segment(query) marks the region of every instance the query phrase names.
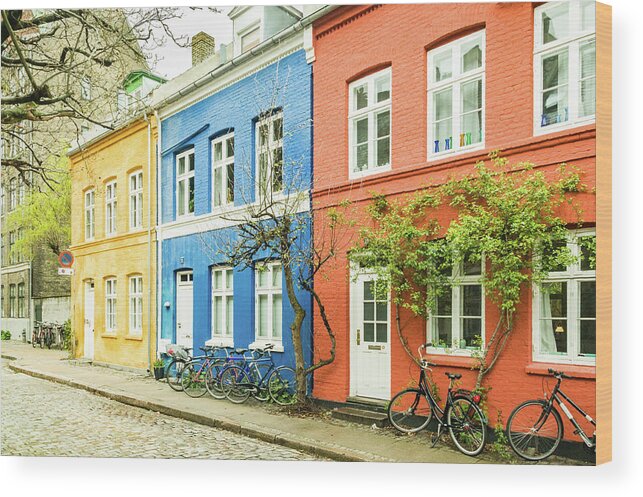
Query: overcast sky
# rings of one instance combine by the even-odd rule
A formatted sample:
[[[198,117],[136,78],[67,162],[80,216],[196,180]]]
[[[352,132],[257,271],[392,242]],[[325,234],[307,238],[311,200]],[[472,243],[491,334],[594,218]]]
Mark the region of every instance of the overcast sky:
[[[229,43],[232,39],[232,21],[226,16],[232,7],[218,7],[222,13],[215,13],[205,9],[193,10],[185,6],[182,10],[182,18],[170,21],[170,26],[175,36],[186,35],[190,38],[201,30],[215,37],[217,51],[221,43]],[[169,79],[187,70],[191,65],[191,49],[177,46],[172,40],[168,40],[164,47],[155,50],[157,61],[155,66],[151,68],[153,72]]]

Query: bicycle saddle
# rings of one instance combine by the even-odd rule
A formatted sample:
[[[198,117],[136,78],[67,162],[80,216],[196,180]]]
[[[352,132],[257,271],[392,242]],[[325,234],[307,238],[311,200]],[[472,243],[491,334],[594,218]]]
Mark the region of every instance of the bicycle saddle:
[[[445,375],[448,376],[449,379],[454,380],[460,379],[463,376],[460,374],[454,374],[447,372],[445,372]]]
[[[250,349],[240,348],[236,348],[235,347],[234,352],[238,354],[243,354],[249,350]]]

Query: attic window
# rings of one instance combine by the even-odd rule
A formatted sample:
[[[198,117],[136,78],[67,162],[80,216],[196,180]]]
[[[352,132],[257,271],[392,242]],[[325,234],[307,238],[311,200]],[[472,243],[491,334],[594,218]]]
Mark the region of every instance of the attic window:
[[[241,47],[241,51],[242,53],[246,51],[251,49],[256,46],[260,44],[260,26],[257,27],[248,32],[244,34],[240,37]]]

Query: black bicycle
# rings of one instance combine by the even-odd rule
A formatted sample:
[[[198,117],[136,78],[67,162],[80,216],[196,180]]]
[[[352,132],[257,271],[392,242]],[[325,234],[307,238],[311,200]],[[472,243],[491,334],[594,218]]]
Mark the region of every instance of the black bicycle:
[[[430,367],[436,365],[422,358],[422,351],[430,344],[423,344],[417,349],[420,356],[420,373],[418,388],[412,388],[404,390],[395,395],[388,405],[388,418],[391,424],[398,430],[405,433],[411,433],[418,432],[427,427],[435,415],[438,427],[433,439],[433,447],[439,441],[442,429],[448,430],[450,436],[457,448],[463,453],[470,456],[476,456],[482,452],[486,442],[486,418],[478,405],[481,399],[480,395],[474,394],[467,390],[459,389],[454,391],[453,386],[454,381],[461,378],[460,374],[445,373],[450,380],[444,410],[439,406],[432,392],[433,388],[425,371],[430,371]]]
[[[192,359],[190,355],[191,348],[187,348],[177,344],[174,344],[167,347],[166,353],[170,356],[170,360],[166,366],[165,371],[165,377],[169,386],[176,391],[183,391],[183,385],[181,379],[182,374],[185,367]]]
[[[586,434],[562,400],[563,398],[588,421],[595,427],[596,421],[584,411],[569,397],[559,388],[563,379],[571,379],[571,377],[562,372],[549,369],[549,373],[553,375],[557,380],[549,398],[525,401],[514,409],[508,418],[506,431],[509,442],[514,451],[521,457],[527,460],[534,461],[542,460],[554,453],[563,438],[564,430],[562,419],[554,404],[556,402],[569,420],[576,429],[574,433],[579,435],[587,447],[591,450],[595,450],[596,444],[595,430],[591,438]]]

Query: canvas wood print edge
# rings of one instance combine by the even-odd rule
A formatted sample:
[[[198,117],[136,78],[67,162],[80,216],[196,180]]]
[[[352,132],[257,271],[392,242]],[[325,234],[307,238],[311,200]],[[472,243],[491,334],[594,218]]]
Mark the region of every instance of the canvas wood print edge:
[[[596,2],[596,9],[597,70],[596,149],[596,191],[597,275],[597,328],[596,339],[597,343],[596,408],[597,421],[596,434],[597,443],[596,452],[596,463],[600,464],[611,461],[612,457],[612,6]]]

